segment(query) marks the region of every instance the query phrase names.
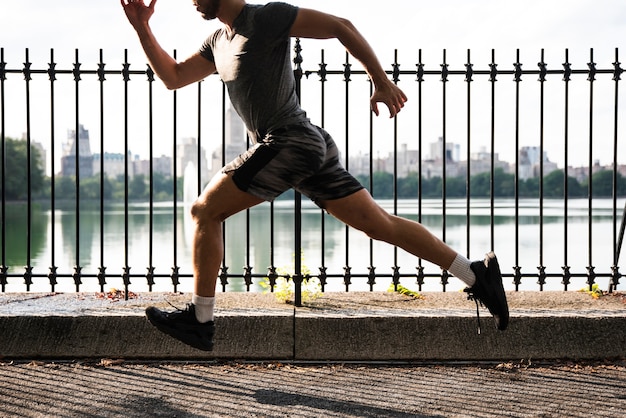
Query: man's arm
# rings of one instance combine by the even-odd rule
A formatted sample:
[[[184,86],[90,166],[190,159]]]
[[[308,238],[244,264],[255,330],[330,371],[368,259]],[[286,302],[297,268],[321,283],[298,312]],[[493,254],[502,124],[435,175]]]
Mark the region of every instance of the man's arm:
[[[129,21],[136,31],[142,46],[152,69],[163,82],[168,89],[176,89],[201,80],[216,71],[214,63],[204,58],[198,53],[179,63],[170,56],[160,45],[153,34],[149,24],[149,20],[154,12],[155,5],[157,0],[152,0],[147,7],[142,0],[120,0]]]
[[[375,92],[370,100],[372,109],[376,115],[379,115],[377,103],[381,102],[386,104],[390,112],[390,117],[394,117],[402,108],[407,99],[406,95],[388,78],[372,48],[350,21],[311,9],[300,8],[290,34],[294,37],[322,39],[336,38],[344,45],[348,52],[363,64],[375,87]]]

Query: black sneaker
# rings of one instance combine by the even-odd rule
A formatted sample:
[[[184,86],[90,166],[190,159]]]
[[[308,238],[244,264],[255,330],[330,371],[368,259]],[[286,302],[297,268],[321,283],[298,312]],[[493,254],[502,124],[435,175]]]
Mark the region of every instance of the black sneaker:
[[[198,349],[205,351],[212,351],[213,347],[213,338],[215,330],[215,326],[213,321],[205,323],[199,323],[196,318],[195,313],[195,306],[189,303],[184,311],[179,309],[173,312],[165,312],[155,307],[148,307],[146,310],[146,315],[148,319],[156,328],[186,344]]]
[[[471,264],[471,268],[474,272],[476,276],[476,283],[470,288],[463,289],[468,293],[468,299],[476,301],[478,322],[478,334],[481,331],[480,326],[479,309],[478,305],[479,303],[488,309],[493,316],[496,324],[497,329],[502,331],[507,328],[509,320],[509,311],[505,293],[502,282],[502,278],[498,262],[494,252],[489,252],[483,261],[476,261]]]

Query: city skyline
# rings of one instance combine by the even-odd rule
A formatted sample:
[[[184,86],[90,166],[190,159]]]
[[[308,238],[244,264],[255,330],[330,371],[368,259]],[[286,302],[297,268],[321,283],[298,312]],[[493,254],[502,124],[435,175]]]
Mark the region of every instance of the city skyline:
[[[451,70],[463,70],[470,50],[474,70],[488,70],[493,49],[499,70],[512,70],[519,49],[524,70],[535,70],[543,52],[548,70],[561,70],[566,48],[573,68],[586,69],[592,47],[597,68],[610,68],[615,60],[615,47],[626,52],[626,5],[618,0],[528,1],[522,7],[496,0],[453,0],[444,3],[395,0],[384,5],[390,13],[371,15],[381,3],[367,0],[358,3],[318,0],[313,7],[351,19],[372,45],[385,69],[391,70],[396,49],[401,70],[414,69],[420,53],[427,71],[440,69],[444,52]],[[25,48],[33,69],[47,70],[52,48],[57,69],[72,70],[77,50],[82,70],[97,70],[101,48],[106,69],[119,70],[127,55],[131,70],[145,70],[145,56],[117,1],[101,3],[97,7],[79,0],[60,0],[54,3],[40,2],[33,8],[32,3],[14,2],[4,5],[0,21],[4,36],[0,43],[8,69],[21,69],[26,61]],[[104,100],[105,132],[100,132],[97,76],[85,74],[80,89],[80,123],[90,126],[94,137],[103,137],[112,152],[123,152],[123,138],[127,135],[136,139],[130,148],[136,153],[147,155],[147,132],[154,129],[155,156],[170,150],[173,138],[172,95],[158,82],[154,83],[155,118],[154,127],[147,124],[145,76],[131,76],[129,99],[132,115],[140,115],[125,126],[121,103],[124,94],[120,76],[107,76]],[[612,157],[605,152],[613,136],[613,81],[609,75],[597,75],[592,133],[589,127],[589,85],[584,74],[571,81],[570,147],[578,151],[585,149],[591,136],[598,151],[593,159],[600,158],[602,164],[609,164]],[[48,74],[33,74],[30,111],[38,117],[30,123],[30,137],[49,147],[50,137],[63,138],[67,126],[76,126],[74,82],[71,74],[58,75],[55,120],[51,120]],[[191,5],[173,1],[160,1],[152,21],[153,28],[166,51],[176,50],[179,60],[193,53],[220,22],[202,20]],[[563,166],[563,110],[545,115],[545,126],[539,127],[539,84],[534,74],[523,77],[521,103],[520,146],[536,146],[540,135],[544,135],[544,146],[553,160]],[[442,135],[442,84],[435,75],[424,82],[424,102],[421,109],[417,108],[418,96],[414,76],[400,76],[400,84],[410,99],[398,119],[399,143],[415,144],[417,140],[416,114],[424,111],[424,138],[434,139]],[[512,75],[498,76],[495,136],[497,151],[504,159],[514,159],[518,150],[514,150],[514,86]],[[466,141],[466,83],[458,76],[448,83],[446,140],[462,144]],[[27,129],[23,74],[7,74],[5,135],[17,138]],[[474,76],[473,89],[472,146],[488,146],[490,138],[490,127],[487,77]],[[219,144],[222,134],[212,127],[221,125],[221,84],[216,76],[203,82],[203,93],[210,97],[202,107],[202,144]],[[368,87],[355,75],[351,85],[362,87],[350,97],[350,150],[368,152],[368,145],[353,139],[367,138]],[[337,76],[328,81],[325,127],[342,147],[345,141],[344,88],[336,85]],[[302,40],[305,70],[316,70],[320,61],[320,49],[324,48],[329,69],[343,69],[345,51],[337,41]],[[199,122],[187,105],[195,100],[196,86],[189,86],[178,91],[177,138],[198,137]],[[315,124],[322,124],[318,95],[319,85],[316,75],[305,80],[303,104]],[[376,135],[375,153],[388,153],[391,148],[394,125],[384,114],[373,122]],[[546,85],[546,109],[552,111],[563,98],[562,76],[548,74]],[[588,156],[583,152],[571,152],[570,164],[588,165]],[[619,90],[620,122],[626,110],[624,88]],[[292,0],[296,6],[312,7],[306,0]],[[352,58],[353,70],[361,70],[360,65]]]
[[[188,163],[192,163],[192,172],[197,173],[196,163],[200,157],[202,169],[201,175],[202,183],[206,184],[221,167],[224,160],[228,162],[244,151],[246,146],[245,128],[240,118],[229,108],[226,113],[224,159],[221,154],[222,146],[208,152],[203,147],[199,158],[197,139],[192,137],[182,138],[177,143],[177,152],[176,177],[182,177],[188,169]],[[374,172],[397,173],[398,177],[406,177],[409,173],[417,171],[420,153],[418,149],[409,148],[408,143],[400,143],[397,157],[392,153],[373,157],[368,153],[359,152],[348,157],[348,164],[353,175],[368,175],[372,164]],[[434,141],[424,144],[422,155],[422,175],[426,178],[441,177],[443,173],[443,159],[446,163],[446,175],[450,177],[463,176],[467,173],[468,161],[461,158],[460,143],[446,142],[444,155],[443,136]],[[72,175],[75,171],[76,139],[79,140],[79,153],[81,157],[81,175],[86,178],[100,173],[101,156],[99,152],[92,153],[88,128],[81,124],[77,135],[75,129],[67,129],[68,135],[62,145],[61,168],[54,176]],[[507,172],[513,172],[516,163],[521,181],[538,176],[541,147],[533,146],[522,146],[519,150],[516,162],[501,160],[496,152],[493,159],[494,168],[500,168]],[[125,174],[124,154],[104,151],[104,171],[107,176],[114,177]],[[470,153],[471,175],[491,171],[491,153],[481,146],[480,150]],[[129,149],[127,154],[129,166],[129,176],[140,175],[149,176],[149,160]],[[170,176],[173,172],[172,155],[153,156],[153,171]],[[590,166],[567,166],[569,176],[575,176],[579,181],[588,177]],[[545,176],[555,170],[564,169],[549,159],[548,154],[544,149],[543,156],[543,172]],[[48,163],[45,147],[37,141],[31,141],[32,145],[42,152],[44,161]],[[613,167],[602,167],[597,160],[590,170],[609,169]],[[626,178],[626,165],[620,164],[617,171]],[[45,167],[44,172],[50,172]]]

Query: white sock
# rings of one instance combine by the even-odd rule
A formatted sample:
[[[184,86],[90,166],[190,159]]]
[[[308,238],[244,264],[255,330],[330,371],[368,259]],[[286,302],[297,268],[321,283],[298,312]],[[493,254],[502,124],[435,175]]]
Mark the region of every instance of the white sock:
[[[214,320],[214,313],[215,297],[204,297],[193,294],[192,298],[192,302],[195,307],[195,311],[196,319],[201,323],[205,323]]]
[[[474,272],[470,269],[471,261],[466,258],[460,254],[457,255],[450,267],[449,266],[448,271],[465,283],[467,286],[471,287],[476,283],[476,278]]]

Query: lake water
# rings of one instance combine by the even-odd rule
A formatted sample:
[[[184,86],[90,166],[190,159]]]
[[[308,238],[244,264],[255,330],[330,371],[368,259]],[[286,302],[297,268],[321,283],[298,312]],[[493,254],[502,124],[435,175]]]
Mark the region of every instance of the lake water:
[[[541,226],[537,200],[521,200],[516,234],[514,200],[497,200],[494,215],[494,247],[504,274],[513,274],[513,266],[520,264],[522,273],[536,276],[523,278],[520,290],[537,290],[537,266],[543,264],[548,274],[562,274],[562,265],[570,265],[572,274],[586,274],[588,265],[594,265],[596,274],[610,274],[613,263],[613,200],[594,200],[591,222],[591,248],[589,244],[589,216],[586,199],[570,200],[567,221],[567,252],[564,246],[565,223],[563,201],[544,201],[543,246],[539,246]],[[76,235],[76,215],[74,210],[43,210],[33,206],[30,260],[34,276],[31,291],[50,291],[47,274],[53,262],[61,276],[73,274],[77,247],[83,274],[96,276],[101,264],[106,267],[107,279],[106,289],[123,287],[122,275],[127,253],[131,274],[144,276],[150,263],[149,239],[150,235],[149,208],[147,204],[131,204],[128,213],[128,235],[125,226],[124,206],[112,206],[104,210],[104,230],[100,229],[100,208],[81,208],[78,241]],[[303,266],[315,275],[324,264],[329,275],[343,275],[345,265],[350,265],[353,276],[366,276],[370,265],[376,266],[376,273],[388,276],[378,278],[374,290],[388,290],[394,265],[400,266],[400,274],[415,275],[418,259],[385,243],[372,242],[360,232],[348,229],[307,201],[303,201],[302,226]],[[264,204],[229,219],[226,224],[226,262],[229,274],[242,274],[244,266],[253,266],[252,273],[264,275],[272,264],[283,271],[290,271],[295,256],[293,202],[275,202],[272,226],[270,204]],[[152,263],[155,274],[169,275],[175,262],[180,267],[180,291],[191,292],[191,248],[192,226],[185,205],[178,205],[175,222],[173,204],[156,204],[153,214],[153,240]],[[28,263],[26,206],[9,204],[7,210],[5,258],[10,274],[20,276],[8,278],[7,291],[24,291],[24,266]],[[469,225],[470,258],[477,259],[491,249],[490,200],[472,199]],[[468,255],[465,199],[450,199],[446,203],[445,241],[458,251]],[[423,200],[421,209],[422,223],[439,237],[444,237],[441,200]],[[416,220],[420,212],[417,200],[398,201],[398,214]],[[56,291],[76,291],[72,277],[58,277]],[[100,291],[96,277],[83,277],[80,291]],[[173,291],[170,277],[157,277],[153,291]],[[131,277],[130,289],[137,292],[148,290],[146,277]],[[343,277],[329,277],[328,291],[344,291]],[[366,277],[353,277],[350,290],[369,290]],[[427,277],[423,290],[441,291],[440,278]],[[561,277],[548,277],[544,290],[562,290]],[[242,278],[231,277],[227,291],[246,290]],[[569,290],[577,290],[585,286],[586,277],[573,277]],[[415,277],[402,277],[401,284],[417,290]],[[439,274],[439,268],[424,261],[425,274]],[[452,291],[464,287],[459,280],[451,278],[447,290]],[[617,229],[620,223],[624,200],[617,205]],[[387,210],[393,211],[393,201],[380,201]],[[605,289],[608,285],[608,278],[600,277],[596,280]],[[511,277],[505,277],[505,288],[514,289]],[[256,276],[251,291],[261,291]],[[55,240],[54,261],[52,245],[53,227]],[[624,271],[622,256],[620,273]]]

